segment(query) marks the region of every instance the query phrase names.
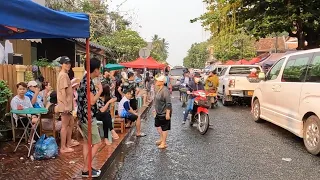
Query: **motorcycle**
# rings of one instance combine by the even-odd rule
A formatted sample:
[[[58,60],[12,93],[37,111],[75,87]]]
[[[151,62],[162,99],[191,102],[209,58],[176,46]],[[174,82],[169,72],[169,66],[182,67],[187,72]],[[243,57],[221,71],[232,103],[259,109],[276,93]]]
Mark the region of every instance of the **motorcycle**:
[[[196,107],[196,111],[194,117],[191,117],[190,120],[190,124],[191,128],[196,122],[197,126],[197,127],[201,135],[203,135],[208,131],[209,127],[209,113],[208,108],[209,108],[211,104],[207,100],[207,96],[208,94],[203,90],[197,90],[199,91],[194,91],[191,93],[194,97],[195,96],[194,104]]]
[[[180,100],[182,103],[182,107],[186,107],[186,106],[188,99],[188,93],[187,95],[188,87],[187,89],[186,84],[182,84],[179,89],[180,93]]]

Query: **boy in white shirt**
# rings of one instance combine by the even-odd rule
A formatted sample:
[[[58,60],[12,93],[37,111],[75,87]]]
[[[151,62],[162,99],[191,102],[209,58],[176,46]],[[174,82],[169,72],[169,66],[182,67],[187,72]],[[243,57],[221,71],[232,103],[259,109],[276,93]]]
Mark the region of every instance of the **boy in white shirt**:
[[[28,108],[33,108],[33,106],[29,97],[28,98],[25,94],[27,91],[27,84],[23,82],[21,82],[16,85],[17,89],[17,94],[16,96],[12,98],[10,105],[12,110],[22,110]],[[13,114],[16,124],[16,126],[20,125],[22,126],[26,126],[27,125],[29,120],[28,121],[27,117],[23,117],[22,115],[17,116],[16,114]],[[38,122],[38,118],[36,115],[32,115],[32,124],[36,124],[37,120]],[[30,143],[31,138],[33,133],[34,133],[34,129],[32,127],[31,132],[31,134],[28,141]],[[22,120],[23,125],[21,123]],[[19,119],[20,117],[20,121]]]
[[[141,133],[141,120],[140,115],[136,112],[130,107],[130,100],[132,97],[132,90],[128,89],[129,90],[124,90],[123,94],[124,93],[125,94],[122,99],[119,103],[118,108],[118,113],[121,118],[123,118],[127,119],[131,122],[135,122],[136,120],[136,136],[139,137],[143,137],[147,135],[143,133]]]

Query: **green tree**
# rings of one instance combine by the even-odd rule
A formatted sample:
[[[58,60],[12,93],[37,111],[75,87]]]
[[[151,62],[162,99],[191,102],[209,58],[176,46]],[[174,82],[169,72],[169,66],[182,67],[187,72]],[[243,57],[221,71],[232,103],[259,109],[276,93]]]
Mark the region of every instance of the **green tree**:
[[[100,37],[105,35],[109,35],[115,31],[119,31],[127,29],[131,22],[127,20],[117,12],[113,12],[108,10],[108,6],[101,1],[79,0],[46,0],[46,6],[52,9],[63,11],[82,12],[86,13],[90,15],[90,30],[91,40],[96,41]]]
[[[320,5],[320,1],[316,0],[265,0],[261,1],[251,0],[205,0],[209,6],[208,11],[200,17],[192,20],[192,22],[200,20],[203,26],[207,27],[214,33],[219,32],[220,28],[224,25],[230,26],[230,22],[236,21],[232,24],[236,28],[244,28],[248,34],[254,35],[257,38],[265,37],[273,33],[281,33],[287,31],[290,37],[296,37],[298,40],[298,49],[306,49],[319,47],[320,41],[320,26],[319,19],[320,13],[319,9]],[[307,41],[307,46],[305,45],[305,41]]]
[[[169,43],[163,38],[161,38],[157,35],[154,35],[152,38],[152,45],[151,56],[155,59],[159,61],[164,62],[167,60],[168,56]]]
[[[115,55],[115,57],[114,58],[119,60],[119,62],[123,62],[130,61],[134,60],[139,57],[139,50],[142,48],[147,46],[146,40],[145,42],[136,31],[130,30],[126,29],[128,30],[116,31],[112,33],[113,34],[107,36],[103,36],[98,39],[98,42],[102,45],[108,47],[112,49]]]
[[[255,56],[256,55],[255,48],[255,40],[254,38],[249,36],[240,30],[239,32],[238,32],[234,34],[220,34],[217,36],[213,37],[209,40],[209,44],[213,47],[213,54],[215,58],[219,60],[225,62],[223,61],[234,59],[232,60],[245,59],[249,59]]]
[[[206,29],[211,31],[211,38],[209,41],[209,45],[213,48],[213,52],[216,59],[223,61],[233,59],[251,58],[251,57],[255,56],[255,50],[254,46],[255,40],[254,38],[246,34],[243,28],[237,28],[237,17],[236,10],[241,6],[240,0],[234,0],[230,1],[222,0],[209,0],[205,2],[209,4],[209,6],[206,13],[199,17],[192,20],[191,19],[191,23],[198,21],[202,21],[202,26],[206,27]]]
[[[183,65],[188,68],[204,68],[206,62],[209,56],[209,53],[207,48],[208,46],[208,42],[203,42],[199,43],[196,43],[192,44],[190,49],[188,51],[187,55],[183,60]]]

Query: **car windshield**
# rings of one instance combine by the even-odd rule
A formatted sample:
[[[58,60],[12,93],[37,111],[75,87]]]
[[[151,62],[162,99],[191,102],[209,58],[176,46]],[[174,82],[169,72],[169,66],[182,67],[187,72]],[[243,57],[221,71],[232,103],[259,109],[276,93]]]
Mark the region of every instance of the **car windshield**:
[[[181,76],[184,74],[183,70],[185,69],[180,68],[182,69],[173,69],[170,71],[170,75],[173,76]]]
[[[237,67],[231,67],[229,72],[230,76],[232,74],[248,74],[248,76],[251,72],[251,69],[255,68],[257,69],[257,73],[261,72],[260,71],[260,68],[259,67],[247,66],[239,66]]]

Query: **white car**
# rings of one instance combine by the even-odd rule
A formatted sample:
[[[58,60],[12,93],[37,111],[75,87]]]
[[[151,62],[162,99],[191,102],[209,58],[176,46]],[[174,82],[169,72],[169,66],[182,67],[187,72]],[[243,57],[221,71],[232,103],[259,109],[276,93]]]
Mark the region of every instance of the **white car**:
[[[255,90],[252,99],[252,111],[253,117],[256,122],[259,122],[263,119],[275,124],[291,132],[299,137],[303,138],[306,149],[312,154],[316,155],[320,153],[320,111],[319,107],[320,99],[320,49],[315,49],[289,54],[285,56],[275,63],[268,72]]]

